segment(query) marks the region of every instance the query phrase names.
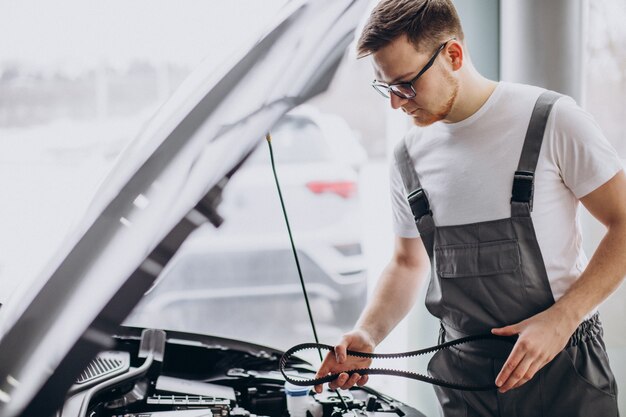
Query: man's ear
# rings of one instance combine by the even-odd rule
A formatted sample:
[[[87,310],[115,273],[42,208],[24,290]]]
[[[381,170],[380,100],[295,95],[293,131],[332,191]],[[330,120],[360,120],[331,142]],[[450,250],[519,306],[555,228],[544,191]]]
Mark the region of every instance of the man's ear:
[[[451,64],[453,71],[459,70],[463,66],[464,52],[463,47],[461,43],[455,40],[453,40],[447,45],[445,55],[447,59]]]

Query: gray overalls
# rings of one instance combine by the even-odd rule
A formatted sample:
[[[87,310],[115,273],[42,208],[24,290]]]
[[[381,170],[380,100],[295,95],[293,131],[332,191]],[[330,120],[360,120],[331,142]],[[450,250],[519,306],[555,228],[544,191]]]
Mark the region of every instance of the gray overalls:
[[[395,156],[418,230],[431,260],[432,270],[426,298],[427,309],[441,321],[440,342],[473,334],[489,332],[493,328],[517,323],[549,308],[554,302],[546,271],[531,219],[534,175],[547,120],[553,105],[560,96],[547,90],[537,100],[529,124],[517,170],[514,175],[510,218],[452,226],[435,226],[426,191],[421,188],[419,178],[404,141],[397,146]],[[602,336],[602,328],[597,314],[579,326],[563,351],[523,386],[503,394],[497,391],[469,392],[435,387],[445,416],[558,417],[599,417],[618,416],[616,383],[609,366]],[[511,344],[489,340],[438,352],[431,360],[427,369],[432,376],[447,380],[477,385],[493,383],[512,348]]]

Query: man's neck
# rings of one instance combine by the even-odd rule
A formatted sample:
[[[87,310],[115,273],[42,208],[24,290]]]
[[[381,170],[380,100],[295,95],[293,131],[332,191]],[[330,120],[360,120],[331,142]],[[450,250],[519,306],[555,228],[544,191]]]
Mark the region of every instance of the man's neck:
[[[455,123],[466,119],[478,111],[485,103],[491,95],[497,86],[497,82],[488,79],[484,77],[477,72],[470,72],[462,77],[459,87],[459,91],[454,105],[451,111],[445,121],[449,123]]]

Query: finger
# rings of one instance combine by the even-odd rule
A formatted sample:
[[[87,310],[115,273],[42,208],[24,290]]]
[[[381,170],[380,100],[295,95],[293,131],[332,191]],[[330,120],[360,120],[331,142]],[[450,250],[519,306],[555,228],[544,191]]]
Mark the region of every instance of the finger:
[[[323,361],[320,366],[317,372],[316,373],[315,378],[320,378],[325,376],[329,374],[334,366],[336,362],[333,354],[329,353]]]
[[[346,360],[346,355],[347,347],[349,343],[347,339],[343,336],[340,343],[335,346],[334,349],[335,356],[337,363],[342,363]]]
[[[521,386],[533,378],[539,370],[543,368],[546,365],[547,361],[541,361],[538,360],[534,361],[526,372],[525,377],[516,384],[513,388],[513,389]]]
[[[344,372],[342,372],[337,378],[329,383],[329,388],[332,389],[336,389],[340,387],[344,384],[346,383],[350,376],[350,375]]]
[[[332,368],[335,366],[336,362],[335,356],[332,352],[328,352],[316,374],[315,375],[315,379],[320,378],[326,376],[330,373]],[[323,384],[318,384],[314,388],[317,393],[321,393],[323,389]]]
[[[368,375],[363,375],[359,380],[356,385],[363,386],[367,383],[368,379]]]
[[[520,387],[529,381],[531,378],[527,377],[529,376],[525,376],[517,382],[512,388],[511,386],[511,390],[516,389]]]
[[[357,373],[353,373],[349,378],[342,386],[341,384],[341,389],[348,389],[357,383],[357,382],[360,378],[360,375]]]
[[[345,384],[349,378],[348,374],[344,372],[342,372],[337,378],[329,383],[329,388],[332,389],[336,389],[341,386]]]
[[[514,387],[516,387],[519,382],[525,379],[524,383],[528,380],[527,375],[528,370],[536,359],[530,355],[526,355],[523,359],[518,365],[511,373],[507,380],[504,382],[500,388],[500,392],[505,392]]]
[[[492,329],[492,333],[496,335],[503,336],[510,336],[519,334],[520,332],[518,325],[509,325],[511,326],[507,326],[500,328],[496,328]]]
[[[335,346],[335,360],[340,364],[344,362],[346,358],[346,347],[342,345],[339,345]]]
[[[509,378],[512,372],[516,369],[520,362],[524,357],[526,353],[523,343],[522,345],[519,340],[518,340],[509,356],[506,361],[497,377],[495,382],[496,386],[501,387]]]

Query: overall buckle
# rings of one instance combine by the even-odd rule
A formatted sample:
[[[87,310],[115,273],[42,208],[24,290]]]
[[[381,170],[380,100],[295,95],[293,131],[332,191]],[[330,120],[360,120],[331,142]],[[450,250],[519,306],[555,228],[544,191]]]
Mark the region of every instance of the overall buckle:
[[[529,204],[532,211],[532,203],[534,188],[534,173],[527,171],[516,171],[514,177],[513,187],[511,201],[520,202],[525,202]]]
[[[409,194],[407,198],[412,212],[414,216],[415,221],[417,222],[424,216],[428,214],[432,216],[428,199],[423,189],[419,188]]]

